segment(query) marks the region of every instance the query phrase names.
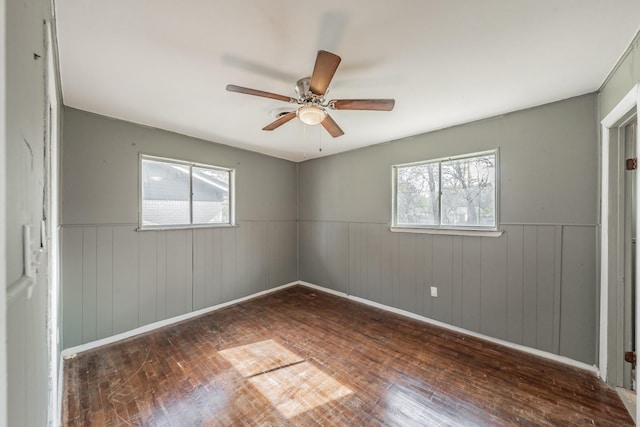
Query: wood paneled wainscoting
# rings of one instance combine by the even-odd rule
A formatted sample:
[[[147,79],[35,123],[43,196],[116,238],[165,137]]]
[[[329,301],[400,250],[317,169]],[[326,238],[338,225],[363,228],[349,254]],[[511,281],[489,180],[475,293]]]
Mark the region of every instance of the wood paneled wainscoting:
[[[297,221],[239,221],[239,227],[136,231],[137,224],[113,225],[65,225],[62,229],[62,326],[63,348],[69,348],[129,331],[136,328],[267,290],[296,280]]]
[[[301,221],[299,225],[299,252],[300,280],[409,312],[498,339],[567,357],[591,365],[596,363],[598,318],[595,311],[597,296],[596,252],[597,230],[596,225],[556,224],[500,224],[504,233],[499,237],[462,236],[390,232],[388,223],[363,223],[343,221]],[[438,298],[430,296],[430,286],[438,287]]]
[[[234,425],[285,426],[344,425],[348,426],[533,425],[571,426],[576,425],[621,426],[634,424],[615,392],[591,373],[475,338],[300,286],[294,287],[231,306],[190,320],[82,353],[64,362],[63,425],[229,426]]]

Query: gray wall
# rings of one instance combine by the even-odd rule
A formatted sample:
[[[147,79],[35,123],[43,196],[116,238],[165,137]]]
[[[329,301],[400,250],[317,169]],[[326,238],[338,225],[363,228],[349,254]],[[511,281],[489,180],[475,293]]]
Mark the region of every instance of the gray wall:
[[[300,279],[415,313],[498,338],[563,355],[592,365],[596,358],[596,241],[598,165],[596,114],[597,97],[591,94],[547,105],[465,125],[302,163],[299,167],[299,252]],[[488,150],[500,148],[500,221],[505,232],[500,238],[391,233],[388,229],[391,218],[391,165]],[[429,286],[439,286],[439,296],[433,299],[429,293]]]
[[[291,162],[155,129],[66,108],[65,113],[62,169],[62,261],[63,347],[66,348],[123,332],[146,324],[217,304],[297,280],[297,192],[296,165]],[[138,210],[138,153],[200,162],[236,169],[236,217],[240,227],[137,232]]]
[[[45,76],[46,62],[44,40],[44,22],[52,19],[48,1],[36,0],[6,1],[5,19],[0,24],[6,37],[6,57],[2,58],[2,67],[6,66],[6,104],[6,136],[6,156],[2,173],[6,175],[6,202],[2,207],[5,211],[4,233],[6,237],[6,277],[2,278],[2,292],[6,292],[22,275],[24,270],[22,232],[23,224],[35,225],[36,248],[39,244],[38,234],[43,210],[43,190],[45,183],[44,155]],[[49,380],[48,371],[49,353],[47,343],[47,282],[49,269],[46,260],[46,252],[36,278],[36,284],[31,295],[24,291],[11,298],[7,298],[6,317],[7,373],[7,412],[0,415],[8,426],[47,426]],[[34,59],[34,54],[40,55],[40,59]]]

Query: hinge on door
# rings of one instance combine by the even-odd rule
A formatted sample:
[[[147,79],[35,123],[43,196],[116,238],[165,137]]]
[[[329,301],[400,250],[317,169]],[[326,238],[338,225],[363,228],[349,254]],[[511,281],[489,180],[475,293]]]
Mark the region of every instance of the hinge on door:
[[[632,364],[635,369],[636,363],[636,353],[633,351],[629,351],[624,353],[624,360],[629,363],[633,363]]]
[[[630,159],[626,159],[626,170],[636,170],[637,168],[637,158],[628,158]]]

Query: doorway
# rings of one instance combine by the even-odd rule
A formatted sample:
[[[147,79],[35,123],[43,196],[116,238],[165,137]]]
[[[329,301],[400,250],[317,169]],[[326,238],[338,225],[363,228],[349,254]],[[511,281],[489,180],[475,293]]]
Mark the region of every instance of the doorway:
[[[602,307],[607,309],[606,337],[607,343],[606,354],[601,354],[600,362],[606,361],[604,379],[613,386],[631,390],[635,389],[634,367],[633,363],[636,339],[635,314],[635,274],[637,264],[635,250],[637,214],[635,192],[638,175],[637,168],[635,131],[637,120],[636,110],[632,109],[625,114],[608,129],[609,136],[608,181],[608,214],[602,216],[603,229],[608,226],[607,240],[603,239],[602,268],[608,268],[607,278],[601,277],[601,287],[607,291],[601,295],[605,303]],[[604,253],[605,244],[608,248]]]
[[[638,292],[635,292],[639,278],[635,266],[639,265],[640,251],[634,251],[634,241],[639,231],[635,225],[639,223],[640,209],[637,209],[638,200],[635,196],[635,189],[639,188],[640,175],[637,171],[627,175],[626,166],[627,145],[630,145],[629,154],[640,153],[637,129],[638,109],[640,102],[640,84],[636,84],[608,114],[601,122],[601,152],[600,175],[601,179],[600,192],[600,231],[599,235],[600,255],[599,347],[598,366],[601,378],[614,386],[634,388],[638,383],[638,371],[624,361],[625,348],[633,349],[640,333],[639,316],[634,316],[635,307],[640,306]],[[637,404],[635,410],[636,416],[640,408]]]

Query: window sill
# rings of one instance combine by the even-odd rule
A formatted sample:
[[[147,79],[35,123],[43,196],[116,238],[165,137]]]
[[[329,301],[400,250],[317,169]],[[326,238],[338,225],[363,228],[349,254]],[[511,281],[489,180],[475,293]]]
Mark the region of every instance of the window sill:
[[[168,231],[175,230],[198,229],[225,228],[234,228],[240,226],[237,224],[207,224],[205,225],[194,225],[174,226],[140,227],[136,228],[136,231],[142,232],[147,231]]]
[[[403,227],[391,226],[389,230],[392,232],[408,233],[427,234],[446,235],[463,236],[493,237],[499,237],[503,234],[504,230],[489,230],[467,229],[452,229],[409,227]]]

